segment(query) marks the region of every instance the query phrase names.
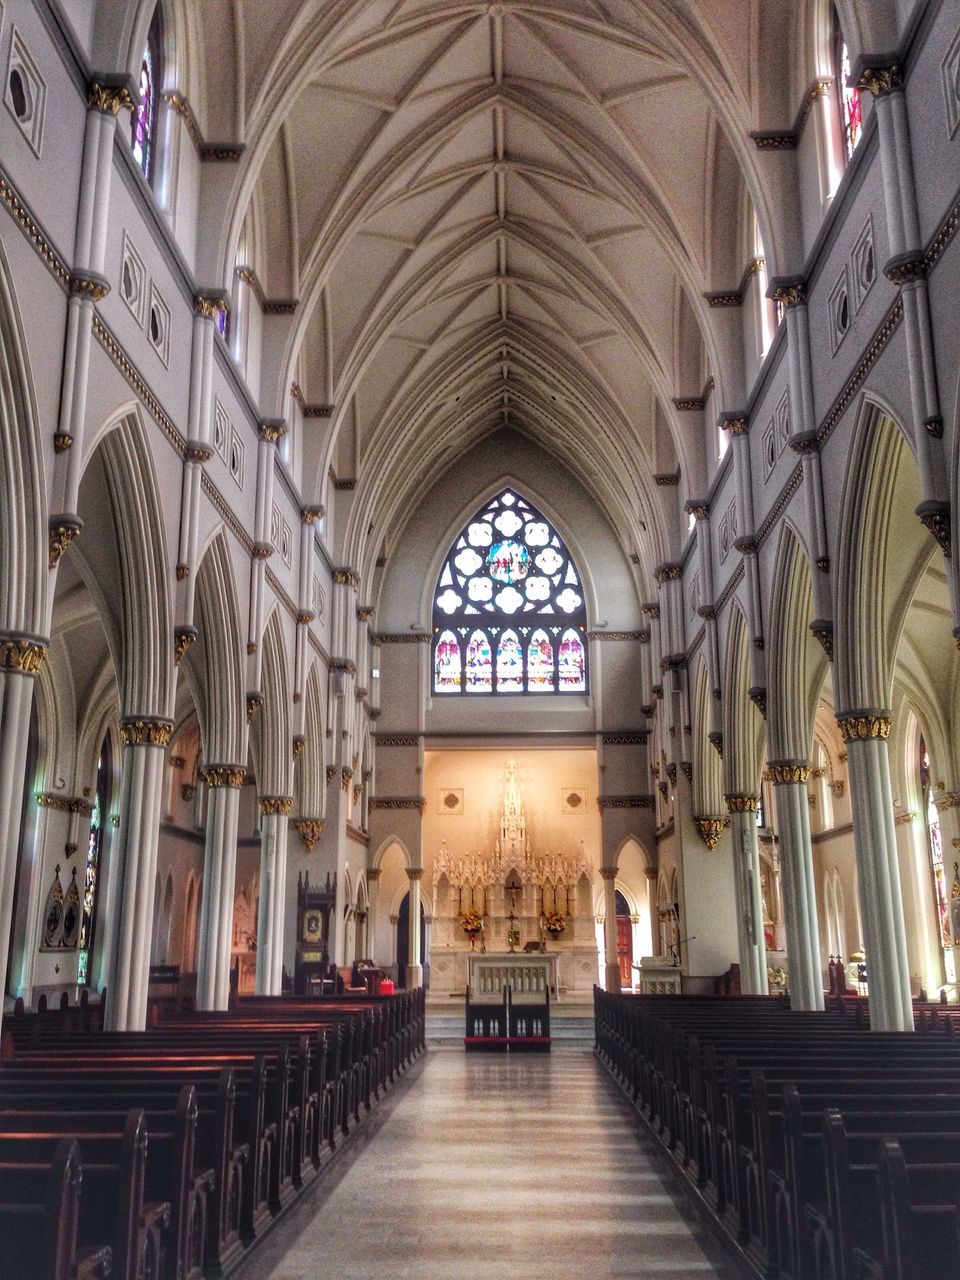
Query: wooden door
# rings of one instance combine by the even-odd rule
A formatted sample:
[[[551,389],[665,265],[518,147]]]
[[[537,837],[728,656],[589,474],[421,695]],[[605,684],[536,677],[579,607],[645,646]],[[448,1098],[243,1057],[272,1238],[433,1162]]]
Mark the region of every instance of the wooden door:
[[[617,930],[617,953],[620,970],[622,987],[632,988],[633,984],[632,969],[633,955],[632,932],[632,925],[629,917],[616,916]]]

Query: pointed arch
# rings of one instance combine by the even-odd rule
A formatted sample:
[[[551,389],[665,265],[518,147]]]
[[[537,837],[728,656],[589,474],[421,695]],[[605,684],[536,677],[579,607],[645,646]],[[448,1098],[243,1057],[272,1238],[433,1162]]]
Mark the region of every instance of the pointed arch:
[[[715,817],[723,815],[721,759],[708,738],[711,721],[711,692],[707,664],[701,657],[697,667],[694,684],[693,759],[693,775],[692,802],[694,814],[699,817]]]
[[[811,745],[817,694],[822,685],[827,665],[826,655],[811,635],[812,605],[811,572],[807,554],[793,528],[785,522],[780,537],[773,578],[768,665],[768,715],[769,755],[776,760],[807,761]]]
[[[748,691],[750,682],[749,630],[743,612],[735,601],[731,608],[726,641],[723,689],[723,759],[724,789],[726,794],[759,796],[764,742],[764,722]]]
[[[192,683],[199,713],[205,761],[209,763],[242,763],[245,758],[245,711],[243,691],[242,634],[233,569],[224,533],[221,529],[213,538],[202,558],[196,576],[196,609],[199,634],[197,642],[188,649],[185,661],[186,669],[195,677]]]
[[[323,704],[323,689],[326,682],[326,674],[319,659],[312,664],[306,683],[304,697],[304,736],[303,747],[296,766],[296,785],[297,811],[302,818],[322,819],[325,813],[326,795],[324,760],[325,722]]]
[[[286,648],[278,610],[274,610],[264,630],[262,645],[262,670],[261,683],[263,703],[253,722],[251,737],[259,795],[285,796],[290,794],[292,778],[292,741],[290,732],[289,683]]]

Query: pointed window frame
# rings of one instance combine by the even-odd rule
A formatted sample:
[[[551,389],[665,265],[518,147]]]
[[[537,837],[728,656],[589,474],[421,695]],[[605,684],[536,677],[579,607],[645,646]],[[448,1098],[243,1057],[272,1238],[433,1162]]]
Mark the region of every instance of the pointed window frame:
[[[512,487],[506,487],[480,506],[455,537],[441,566],[433,596],[431,664],[431,694],[436,697],[467,696],[531,696],[540,699],[551,695],[584,697],[589,694],[589,652],[586,607],[582,577],[562,536],[543,514]],[[584,670],[583,689],[563,689],[560,684],[560,648],[562,636],[573,629],[582,643]],[[491,688],[478,689],[469,683],[466,665],[469,642],[477,631],[485,635],[492,660]],[[546,632],[553,650],[553,688],[529,683],[529,660],[532,637],[540,631]],[[459,687],[437,687],[438,647],[451,632],[459,641],[463,667]],[[510,632],[516,636],[522,664],[520,687],[499,688],[497,655],[503,638]]]

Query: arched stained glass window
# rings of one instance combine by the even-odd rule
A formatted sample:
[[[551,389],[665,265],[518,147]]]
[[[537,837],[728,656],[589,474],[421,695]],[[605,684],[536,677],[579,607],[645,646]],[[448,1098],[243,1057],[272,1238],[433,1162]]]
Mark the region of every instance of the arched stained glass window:
[[[924,739],[921,734],[919,745],[919,771],[929,854],[931,862],[939,939],[939,944],[943,950],[944,964],[947,982],[953,984],[956,980],[953,946],[955,941],[953,914],[951,910],[952,898],[960,895],[957,890],[960,877],[955,866],[953,884],[948,884],[947,870],[945,866],[942,836],[932,782],[930,760]]]
[[[834,74],[836,85],[836,98],[840,112],[845,151],[845,158],[849,160],[859,142],[862,131],[862,107],[860,89],[847,83],[851,76],[851,66],[848,47],[844,38],[838,15],[834,6],[833,14]]]
[[[107,819],[110,800],[110,740],[108,734],[104,739],[98,761],[94,805],[91,815],[90,830],[85,860],[81,920],[79,935],[78,974],[77,985],[85,985],[89,975],[89,959],[93,947],[96,919],[97,892],[103,841],[103,828]]]
[[[149,30],[147,42],[143,52],[138,80],[139,102],[132,113],[132,149],[135,160],[148,181],[153,180],[159,96],[162,78],[162,20],[161,7],[159,3],[154,11]]]
[[[587,690],[586,612],[580,578],[566,545],[548,520],[520,496],[508,488],[486,503],[455,539],[441,570],[434,598],[433,690],[434,694],[583,693]]]

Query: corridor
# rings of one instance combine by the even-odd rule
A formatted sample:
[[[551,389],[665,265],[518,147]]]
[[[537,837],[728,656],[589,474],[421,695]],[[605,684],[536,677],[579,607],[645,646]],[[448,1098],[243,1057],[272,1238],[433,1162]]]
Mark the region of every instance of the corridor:
[[[569,1049],[542,1056],[467,1055],[457,1049],[434,1049],[324,1176],[314,1195],[307,1195],[252,1256],[240,1274],[243,1280],[499,1280],[715,1280],[738,1280],[738,1272],[718,1258],[717,1245],[683,1211],[687,1202],[669,1189],[647,1136],[634,1137],[625,1110],[588,1050]]]

